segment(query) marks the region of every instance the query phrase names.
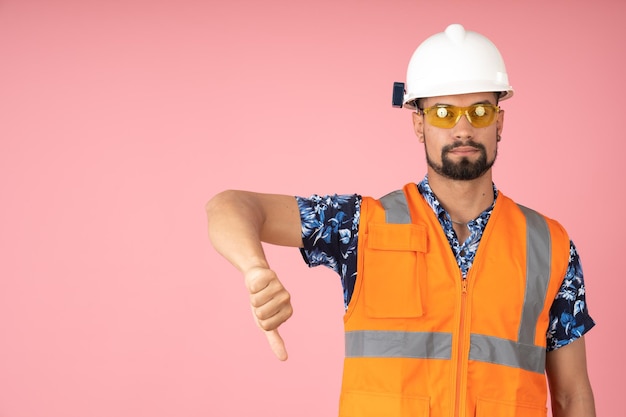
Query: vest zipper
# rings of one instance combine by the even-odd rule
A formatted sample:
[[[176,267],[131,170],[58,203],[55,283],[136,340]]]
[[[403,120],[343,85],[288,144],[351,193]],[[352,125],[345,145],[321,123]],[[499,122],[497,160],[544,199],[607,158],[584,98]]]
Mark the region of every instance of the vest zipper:
[[[465,322],[466,310],[467,288],[467,278],[461,276],[461,299],[460,314],[457,353],[456,376],[455,401],[454,406],[454,417],[461,417],[463,410],[461,410],[461,405],[465,403],[465,398],[466,396],[463,391],[463,383],[466,372],[465,366],[466,364],[464,353],[466,349],[466,326]]]

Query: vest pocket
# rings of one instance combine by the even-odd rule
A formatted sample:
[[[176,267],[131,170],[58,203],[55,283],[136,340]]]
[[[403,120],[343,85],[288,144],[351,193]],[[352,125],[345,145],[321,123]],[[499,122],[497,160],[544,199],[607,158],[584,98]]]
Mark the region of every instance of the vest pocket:
[[[363,261],[365,265],[362,272],[364,297],[367,315],[373,318],[399,318],[418,317],[423,315],[422,298],[420,288],[426,278],[426,268],[425,257],[427,246],[427,235],[425,227],[413,224],[376,224],[370,224]]]
[[[430,413],[429,408],[430,399],[428,397],[406,396],[395,394],[350,391],[342,393],[339,417],[428,417]]]
[[[545,406],[537,405],[503,402],[494,400],[481,399],[479,398],[477,402],[476,417],[491,417],[495,416],[502,417],[547,417],[547,409]]]

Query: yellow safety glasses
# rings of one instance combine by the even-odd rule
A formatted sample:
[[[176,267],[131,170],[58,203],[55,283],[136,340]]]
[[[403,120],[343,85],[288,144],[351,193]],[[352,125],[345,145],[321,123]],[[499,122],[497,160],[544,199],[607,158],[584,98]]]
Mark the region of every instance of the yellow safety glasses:
[[[424,114],[426,121],[433,126],[441,128],[453,128],[464,114],[472,126],[476,128],[482,128],[491,125],[495,120],[500,109],[498,106],[487,103],[482,104],[476,104],[466,107],[459,107],[448,105],[437,105],[420,110],[417,112]]]

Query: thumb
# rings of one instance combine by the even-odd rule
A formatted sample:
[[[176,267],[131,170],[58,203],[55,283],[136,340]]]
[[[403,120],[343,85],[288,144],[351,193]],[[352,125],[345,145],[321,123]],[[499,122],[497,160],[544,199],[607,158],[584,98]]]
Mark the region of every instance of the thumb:
[[[283,361],[287,360],[288,356],[285,346],[284,342],[277,329],[269,331],[265,331],[265,333],[271,348],[275,355],[279,360]]]

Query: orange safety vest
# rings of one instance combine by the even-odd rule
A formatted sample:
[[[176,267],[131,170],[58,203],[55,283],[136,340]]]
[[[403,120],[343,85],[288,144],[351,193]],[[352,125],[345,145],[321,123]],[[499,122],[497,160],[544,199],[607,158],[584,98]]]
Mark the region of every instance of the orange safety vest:
[[[545,417],[547,397],[545,370],[546,340],[550,308],[565,275],[569,258],[569,237],[558,223],[514,202],[500,193],[483,235],[472,266],[464,280],[439,221],[414,184],[409,185],[380,199],[364,198],[362,202],[358,248],[358,279],[344,320],[346,335],[346,354],[340,404],[340,417]]]

